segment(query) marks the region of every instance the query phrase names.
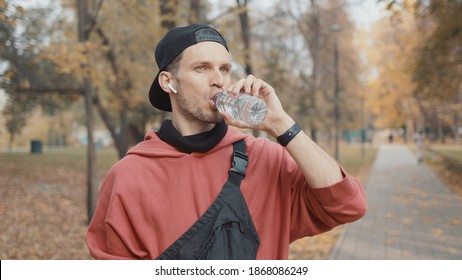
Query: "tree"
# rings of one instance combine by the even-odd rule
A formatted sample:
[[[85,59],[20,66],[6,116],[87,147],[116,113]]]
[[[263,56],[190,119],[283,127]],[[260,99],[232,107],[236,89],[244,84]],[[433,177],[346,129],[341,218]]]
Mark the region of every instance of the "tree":
[[[462,19],[460,15],[462,11],[462,2],[449,0],[441,1],[402,1],[383,0],[394,14],[394,18],[399,20],[407,13],[412,13],[419,27],[416,32],[421,39],[419,47],[415,49],[412,66],[413,75],[412,79],[416,86],[414,95],[419,102],[420,109],[427,125],[432,128],[434,137],[444,140],[445,133],[445,127],[449,127],[456,139],[456,143],[460,143],[458,131],[459,121],[459,113],[462,108],[461,100],[462,90],[462,83],[459,79],[462,75],[462,51],[460,47],[462,43]]]
[[[1,16],[0,23],[0,33],[1,41],[0,56],[2,60],[3,73],[0,79],[0,84],[9,97],[7,106],[3,113],[7,121],[7,128],[10,134],[10,147],[16,135],[20,133],[27,122],[30,113],[38,105],[42,106],[46,113],[52,114],[57,110],[66,110],[72,102],[72,95],[62,95],[68,92],[76,93],[77,89],[75,81],[72,77],[64,73],[59,73],[54,64],[41,58],[40,47],[46,44],[48,40],[54,33],[46,19],[50,12],[49,7],[33,8],[26,10],[10,1],[0,1]]]
[[[208,11],[207,6],[208,5],[201,0],[191,0],[190,3],[190,14],[188,23],[190,24],[199,23],[203,23],[207,22],[207,17],[206,12]]]
[[[96,159],[94,138],[93,133],[94,129],[93,116],[93,100],[92,85],[88,69],[89,68],[88,61],[81,64],[81,66],[84,70],[86,72],[83,78],[82,92],[83,91],[85,98],[86,126],[87,128],[87,206],[87,213],[88,223],[90,223],[97,205],[98,189],[96,179]],[[87,0],[78,0],[77,5],[78,29],[78,39],[79,43],[84,44],[88,41],[94,23],[96,19],[96,15],[91,16],[89,12]],[[88,52],[84,52],[84,56],[88,56]]]
[[[380,127],[391,127],[398,128],[404,125],[413,127],[418,126],[419,120],[418,108],[414,95],[415,89],[415,85],[412,80],[412,60],[415,49],[419,43],[416,37],[416,27],[415,22],[412,17],[403,15],[402,19],[398,22],[391,23],[387,18],[383,19],[374,25],[374,33],[367,35],[370,40],[370,45],[367,59],[374,67],[375,75],[369,78],[369,85],[372,90],[369,105],[372,112],[376,117],[376,125]]]
[[[20,57],[20,51],[17,46],[18,43],[14,34],[16,31],[17,20],[21,18],[24,13],[22,8],[18,6],[14,7],[11,7],[9,2],[0,1],[0,9],[2,16],[0,23],[0,31],[1,45],[0,54],[3,61],[8,62],[7,69],[1,80],[2,88],[7,88],[7,94],[10,95],[23,83],[28,83],[21,75],[20,69],[26,69],[28,63],[25,63]],[[33,105],[32,103],[27,100],[14,100],[17,98],[10,98],[3,112],[5,119],[7,130],[10,136],[9,139],[9,146],[11,150],[15,136],[22,130],[25,125],[27,118],[27,113]],[[27,61],[30,62],[30,57]]]
[[[243,45],[243,50],[244,64],[245,74],[247,75],[254,74],[251,61],[251,29],[249,21],[248,9],[247,0],[236,0],[238,14],[241,30],[240,29],[241,38]],[[253,130],[253,135],[258,136],[260,131],[257,130]]]
[[[443,142],[445,137],[442,126],[450,127],[455,138],[455,143],[460,144],[458,129],[459,125],[459,115],[462,108],[461,98],[462,94],[462,83],[460,78],[462,74],[462,19],[460,16],[462,13],[462,2],[458,1],[430,1],[426,7],[424,3],[420,3],[420,17],[431,20],[430,29],[426,38],[426,44],[419,49],[418,56],[414,69],[415,77],[419,90],[415,93],[425,99],[450,104],[444,104],[445,108],[439,118],[441,121],[442,125],[438,123],[438,133]]]
[[[321,136],[330,137],[330,128],[333,127],[334,59],[334,35],[329,29],[330,25],[336,23],[341,24],[343,30],[339,33],[340,61],[341,101],[349,106],[342,106],[342,127],[347,128],[355,128],[351,123],[359,124],[359,116],[357,112],[359,107],[358,95],[360,67],[359,56],[355,49],[352,33],[354,33],[354,24],[349,21],[345,3],[338,1],[293,1],[281,1],[275,5],[274,11],[268,11],[263,18],[256,18],[255,30],[256,50],[254,54],[256,69],[263,77],[275,87],[281,100],[289,112],[295,115],[298,121],[310,130],[312,139],[320,142]]]

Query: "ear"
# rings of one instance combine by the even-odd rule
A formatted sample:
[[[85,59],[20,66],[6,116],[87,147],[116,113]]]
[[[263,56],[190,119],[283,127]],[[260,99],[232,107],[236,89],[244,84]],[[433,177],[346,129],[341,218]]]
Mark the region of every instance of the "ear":
[[[171,84],[173,80],[174,80],[173,76],[170,72],[164,71],[162,71],[159,75],[158,81],[161,88],[166,92],[171,93],[176,93],[171,89],[172,85],[169,87],[169,83]]]

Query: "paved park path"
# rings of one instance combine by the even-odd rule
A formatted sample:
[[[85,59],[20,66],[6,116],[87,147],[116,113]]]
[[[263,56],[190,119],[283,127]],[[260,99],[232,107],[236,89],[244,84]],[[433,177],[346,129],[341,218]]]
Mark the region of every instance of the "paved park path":
[[[368,211],[365,217],[354,223],[348,224],[335,245],[331,258],[344,260],[353,259],[367,260],[406,259],[420,260],[425,259],[462,259],[462,198],[451,192],[445,184],[424,164],[418,164],[415,156],[405,145],[381,145],[379,149],[376,160],[369,175],[364,183],[368,204]]]

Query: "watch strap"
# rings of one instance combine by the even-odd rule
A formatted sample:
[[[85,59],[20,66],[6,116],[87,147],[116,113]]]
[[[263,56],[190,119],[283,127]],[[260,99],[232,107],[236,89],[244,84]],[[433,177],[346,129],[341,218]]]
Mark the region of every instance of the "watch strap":
[[[301,127],[296,123],[294,123],[286,132],[278,137],[277,138],[278,143],[285,147],[286,146],[287,146],[290,141],[301,131]]]

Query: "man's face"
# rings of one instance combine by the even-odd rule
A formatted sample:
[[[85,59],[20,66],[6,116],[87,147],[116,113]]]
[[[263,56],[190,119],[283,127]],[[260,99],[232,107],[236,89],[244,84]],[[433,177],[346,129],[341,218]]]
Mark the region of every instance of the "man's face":
[[[216,94],[230,85],[231,81],[231,59],[230,55],[224,46],[215,42],[201,42],[186,49],[180,62],[177,75],[176,85],[178,92],[177,96],[178,110],[186,119],[193,120],[199,120],[205,122],[218,122],[222,121],[222,117],[210,101]]]

